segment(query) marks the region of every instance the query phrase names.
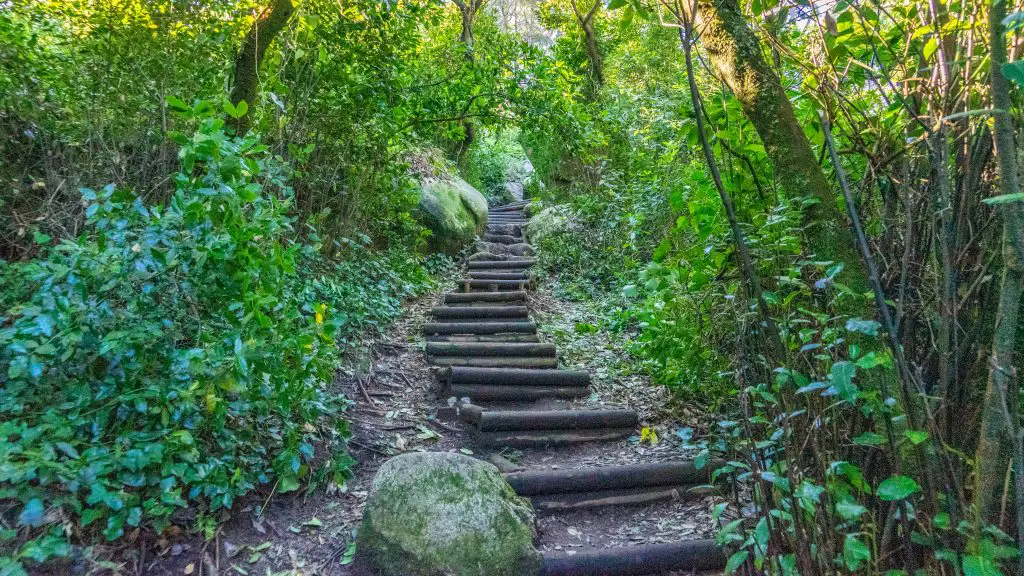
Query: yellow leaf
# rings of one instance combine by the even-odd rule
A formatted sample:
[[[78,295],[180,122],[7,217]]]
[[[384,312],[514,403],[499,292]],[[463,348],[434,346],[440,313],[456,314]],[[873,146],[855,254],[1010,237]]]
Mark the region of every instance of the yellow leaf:
[[[647,441],[653,446],[658,444],[659,440],[657,433],[651,428],[646,426],[641,429],[640,438],[641,442]]]

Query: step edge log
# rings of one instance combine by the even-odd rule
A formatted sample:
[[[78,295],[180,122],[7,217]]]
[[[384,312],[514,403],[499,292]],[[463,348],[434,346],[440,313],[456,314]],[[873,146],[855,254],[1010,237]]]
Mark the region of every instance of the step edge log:
[[[687,540],[663,544],[653,544],[583,551],[572,554],[547,552],[543,553],[543,566],[540,576],[640,576],[678,570],[712,570],[724,568],[726,564],[725,554],[713,539]]]

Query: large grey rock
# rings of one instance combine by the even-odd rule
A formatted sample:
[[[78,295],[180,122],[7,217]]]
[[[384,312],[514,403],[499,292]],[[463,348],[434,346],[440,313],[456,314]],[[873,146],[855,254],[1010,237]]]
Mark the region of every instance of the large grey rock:
[[[486,226],[488,206],[487,201],[481,193],[459,177],[452,175],[424,178],[421,182],[419,193],[419,201],[416,213],[417,220],[432,232],[428,244],[432,250],[454,253],[483,233]]]
[[[570,228],[570,221],[568,215],[568,208],[560,206],[553,206],[544,209],[529,219],[525,230],[527,239],[530,244],[537,245],[545,238]]]
[[[460,454],[436,452],[402,454],[389,460],[380,469],[373,480],[358,538],[358,550],[375,573],[384,576],[528,576],[539,573],[542,558],[532,544],[534,533],[534,514],[529,502],[517,496],[493,465]]]

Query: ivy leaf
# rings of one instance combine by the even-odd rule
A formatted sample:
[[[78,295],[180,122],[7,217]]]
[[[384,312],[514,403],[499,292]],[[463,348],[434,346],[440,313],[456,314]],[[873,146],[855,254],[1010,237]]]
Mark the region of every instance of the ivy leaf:
[[[888,478],[881,483],[876,491],[876,495],[883,501],[895,501],[904,499],[920,491],[921,489],[918,483],[912,478],[905,476],[899,475]]]

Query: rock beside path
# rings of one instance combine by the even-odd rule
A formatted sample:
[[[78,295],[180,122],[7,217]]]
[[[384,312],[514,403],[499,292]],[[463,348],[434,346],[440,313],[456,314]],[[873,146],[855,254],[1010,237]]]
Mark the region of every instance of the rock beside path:
[[[416,213],[418,221],[433,232],[428,242],[432,250],[454,253],[474,240],[477,235],[482,235],[487,223],[488,202],[481,193],[459,177],[452,175],[446,175],[442,177],[428,179],[422,182],[419,191],[419,201]]]
[[[358,538],[358,553],[376,574],[384,576],[527,576],[538,573],[542,558],[534,547],[534,512],[528,501],[518,497],[493,465],[459,454],[439,452],[401,454],[386,462],[377,473],[372,484]]]

